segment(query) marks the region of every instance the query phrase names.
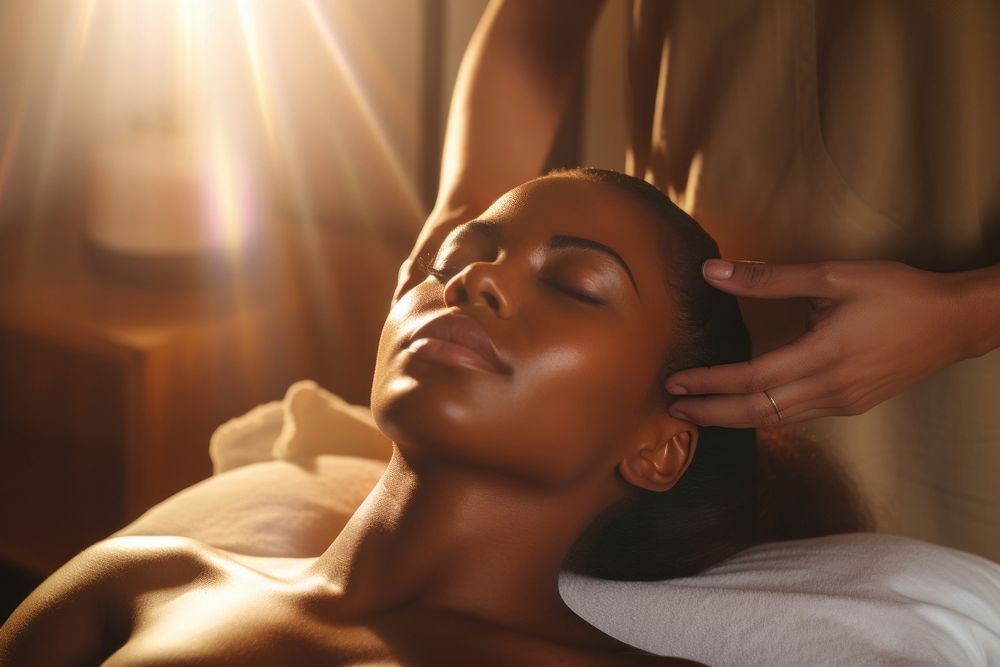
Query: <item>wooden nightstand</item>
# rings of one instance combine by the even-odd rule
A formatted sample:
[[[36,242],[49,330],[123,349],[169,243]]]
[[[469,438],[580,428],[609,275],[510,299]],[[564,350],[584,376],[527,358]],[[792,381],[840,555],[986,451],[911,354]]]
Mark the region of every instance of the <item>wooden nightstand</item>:
[[[332,345],[305,315],[314,307],[304,302],[290,261],[277,253],[254,264],[252,279],[210,287],[150,287],[102,275],[77,232],[65,229],[60,232],[10,233],[0,236],[0,559],[40,574],[48,574],[80,550],[116,530],[163,498],[209,475],[208,440],[216,426],[258,404],[280,398],[290,383],[309,376],[324,381],[324,361],[318,348]],[[358,356],[365,358],[374,354],[374,340]],[[381,289],[391,291],[391,277]]]

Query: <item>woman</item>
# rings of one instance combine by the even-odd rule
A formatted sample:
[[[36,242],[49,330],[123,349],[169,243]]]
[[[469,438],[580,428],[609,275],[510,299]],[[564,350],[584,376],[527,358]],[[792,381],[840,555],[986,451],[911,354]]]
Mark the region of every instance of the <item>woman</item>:
[[[383,328],[373,382],[372,408],[377,424],[394,441],[393,456],[378,484],[322,556],[269,563],[271,570],[195,541],[178,538],[115,538],[89,548],[51,577],[16,611],[0,634],[2,664],[130,664],[238,662],[242,664],[396,662],[415,664],[634,664],[657,660],[606,636],[574,615],[558,596],[560,567],[611,578],[659,578],[694,572],[752,543],[756,535],[754,432],[700,428],[670,415],[662,379],[677,368],[746,359],[750,350],[735,299],[704,285],[699,273],[702,260],[718,254],[712,239],[651,185],[611,172],[576,170],[534,180],[501,197],[481,218],[456,228],[429,264],[430,276],[395,302]]]
[[[627,37],[628,71],[587,94],[626,94],[626,125],[620,148],[627,170],[662,188],[716,238],[724,255],[767,262],[707,262],[704,276],[714,287],[739,297],[756,352],[753,362],[682,370],[668,378],[674,416],[702,425],[740,427],[803,423],[853,469],[876,510],[880,529],[926,539],[1000,560],[1000,534],[992,518],[1000,514],[1000,485],[982,471],[1000,468],[1000,413],[992,400],[1000,373],[1000,312],[1000,93],[1000,44],[990,28],[1000,25],[1000,2],[881,2],[814,0],[796,2],[633,0]],[[504,191],[539,174],[573,94],[576,73],[585,59],[615,69],[587,45],[604,3],[608,36],[621,28],[621,7],[595,0],[492,0],[486,8],[463,56],[450,105],[437,199],[398,282],[400,291],[424,278],[415,259]],[[612,106],[601,100],[586,109],[610,127],[600,145],[614,135]],[[618,45],[603,50],[614,61]]]

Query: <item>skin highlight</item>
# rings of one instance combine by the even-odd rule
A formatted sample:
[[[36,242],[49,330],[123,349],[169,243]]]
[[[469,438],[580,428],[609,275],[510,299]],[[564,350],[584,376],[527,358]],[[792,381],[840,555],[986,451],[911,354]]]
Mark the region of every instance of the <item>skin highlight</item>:
[[[179,538],[118,538],[99,544],[70,563],[32,595],[3,630],[0,656],[44,657],[44,637],[74,635],[59,650],[77,647],[76,661],[109,658],[108,664],[132,664],[179,657],[211,661],[240,653],[252,664],[294,659],[366,659],[432,664],[443,656],[470,663],[671,664],[671,659],[648,656],[608,637],[574,615],[559,598],[559,566],[579,535],[598,514],[641,488],[665,492],[682,476],[697,446],[698,428],[667,413],[658,370],[668,349],[675,306],[661,275],[662,260],[651,214],[625,194],[608,185],[551,176],[519,187],[480,216],[499,227],[503,236],[461,235],[446,241],[431,267],[437,270],[395,302],[384,327],[373,381],[372,408],[377,424],[395,443],[388,467],[373,490],[320,557],[265,563]],[[421,353],[412,336],[430,320],[443,315],[485,331],[503,364],[502,371],[477,367],[464,352],[441,346],[436,354]],[[116,630],[83,637],[73,627],[84,614]],[[629,269],[600,249],[551,242],[569,235],[611,247]]]

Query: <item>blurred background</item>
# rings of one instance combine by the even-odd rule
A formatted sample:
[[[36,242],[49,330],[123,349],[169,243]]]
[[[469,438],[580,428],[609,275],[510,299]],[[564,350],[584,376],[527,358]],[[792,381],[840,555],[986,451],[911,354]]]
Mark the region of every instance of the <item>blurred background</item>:
[[[280,399],[291,382],[308,377],[353,403],[367,403],[378,336],[395,283],[396,273],[434,200],[447,106],[459,61],[486,0],[0,0],[0,590],[13,602],[81,549],[114,531],[172,493],[211,474],[207,445],[214,428],[258,404]],[[621,0],[606,4],[568,115],[551,155],[550,167],[580,164],[620,169],[624,162],[627,5]]]

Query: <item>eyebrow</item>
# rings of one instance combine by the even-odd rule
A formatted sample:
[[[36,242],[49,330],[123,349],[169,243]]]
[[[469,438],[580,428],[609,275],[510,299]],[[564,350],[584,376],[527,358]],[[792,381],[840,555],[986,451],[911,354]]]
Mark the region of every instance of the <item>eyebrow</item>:
[[[502,240],[503,232],[502,226],[498,222],[487,220],[477,219],[461,225],[457,228],[462,233],[467,230],[476,232],[495,242],[499,245]]]
[[[633,274],[625,261],[615,250],[608,246],[599,242],[586,238],[568,235],[557,235],[550,239],[547,246],[552,249],[575,248],[590,250],[601,252],[611,257],[614,261],[620,265],[627,275],[637,295],[639,292],[637,284]]]
[[[634,275],[625,261],[614,249],[602,243],[587,238],[570,235],[555,235],[548,241],[547,247],[554,250],[563,249],[581,249],[600,252],[605,254],[615,261],[626,273],[637,295],[639,291]],[[462,231],[473,231],[484,236],[499,245],[503,236],[503,228],[501,224],[494,221],[477,219],[460,226]]]

